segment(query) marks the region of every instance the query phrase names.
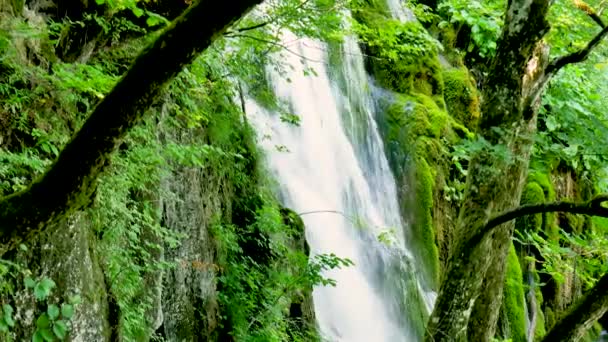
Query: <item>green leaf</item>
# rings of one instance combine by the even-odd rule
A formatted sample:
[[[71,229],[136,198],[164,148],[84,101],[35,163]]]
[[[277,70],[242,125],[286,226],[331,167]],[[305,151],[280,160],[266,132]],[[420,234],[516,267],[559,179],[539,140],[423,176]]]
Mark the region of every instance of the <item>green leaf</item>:
[[[45,341],[50,342],[56,341],[55,340],[55,336],[51,330],[46,328],[45,329],[41,329],[40,332]]]
[[[13,314],[13,310],[12,306],[8,305],[9,304],[4,304],[3,307],[3,319],[7,326],[12,327],[14,327],[15,323],[12,316]]]
[[[545,122],[546,126],[549,132],[554,131],[560,127],[559,123],[557,121],[554,116],[548,116],[545,120]]]
[[[49,305],[47,309],[47,313],[50,319],[52,320],[56,320],[58,317],[60,313],[59,307],[56,305],[52,304],[50,305]]]
[[[55,286],[55,285],[54,281],[48,278],[43,278],[34,288],[34,294],[37,300],[42,300],[46,299],[49,295],[51,291]]]
[[[13,309],[11,305],[7,304],[3,304],[2,308],[3,308],[4,317],[5,316],[11,316],[14,310]]]
[[[81,301],[81,297],[78,295],[74,295],[69,298],[69,303],[73,305],[76,305],[80,303]]]
[[[32,337],[32,342],[44,342],[44,339],[40,331],[38,330],[37,330]]]
[[[46,313],[43,313],[43,314],[39,316],[36,322],[36,324],[37,328],[41,329],[50,327],[51,323],[49,317]]]
[[[24,283],[27,289],[28,288],[34,288],[32,287],[36,286],[36,282],[30,277],[27,277],[24,279]]]
[[[4,320],[5,319],[0,319],[0,333],[3,332],[8,332],[9,330],[9,328],[7,324]]]
[[[73,305],[64,303],[64,304],[61,305],[61,313],[63,318],[68,319],[68,320],[72,318],[74,313],[74,309]]]
[[[162,24],[168,25],[169,21],[167,19],[162,16],[152,12],[147,12],[148,16],[146,20],[146,24],[150,27],[156,26]]]
[[[57,320],[53,326],[53,331],[55,335],[56,336],[60,339],[64,339],[66,336],[68,328],[65,322],[61,320],[58,321]]]
[[[563,149],[564,154],[568,157],[572,159],[575,155],[576,156],[578,149],[578,145],[572,145]]]
[[[135,7],[131,9],[133,14],[137,17],[139,18],[140,17],[144,14],[144,10],[143,10],[140,8]]]

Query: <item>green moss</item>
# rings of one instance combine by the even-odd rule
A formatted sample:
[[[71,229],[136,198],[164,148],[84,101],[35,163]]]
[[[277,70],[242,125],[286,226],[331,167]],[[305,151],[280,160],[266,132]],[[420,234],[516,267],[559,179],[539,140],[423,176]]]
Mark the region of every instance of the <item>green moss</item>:
[[[424,137],[419,137],[415,143],[415,155],[419,158],[423,158],[430,165],[441,165],[443,162],[444,151],[444,147],[440,140],[434,138]],[[434,178],[439,170],[435,167],[432,167],[431,171]]]
[[[543,201],[548,202],[555,201],[555,190],[552,183],[551,183],[549,175],[538,171],[532,171],[528,176],[528,183],[532,183],[536,184],[541,187],[544,195]],[[556,223],[555,217],[555,213],[546,213],[542,215],[543,225],[542,229],[546,235],[550,238],[554,239],[558,237],[559,232],[559,228]],[[536,202],[525,202],[528,203],[540,203],[540,201]]]
[[[543,190],[545,197],[547,201],[555,201],[555,191],[548,174],[542,173],[537,171],[533,171],[528,176],[528,182],[536,182]]]
[[[480,116],[480,111],[479,96],[474,81],[466,68],[463,68],[443,70],[444,92],[444,98],[449,112],[451,116],[460,122],[470,127],[474,125],[476,121]]]
[[[540,304],[538,304],[536,310],[537,314],[537,318],[535,330],[535,337],[534,339],[539,341],[546,335],[545,318]]]
[[[580,234],[583,230],[585,223],[585,218],[580,215],[570,213],[566,213],[563,217],[565,217],[565,221],[560,224],[566,231],[570,230],[571,232],[578,233]]]
[[[537,317],[535,331],[535,340],[540,341],[546,334],[546,327],[545,316],[542,309],[544,300],[542,293],[542,290],[540,286],[535,286],[536,307],[536,311]],[[540,277],[536,271],[534,275],[536,284],[540,284]]]
[[[457,37],[457,33],[455,29],[450,25],[447,25],[439,34],[439,38],[446,49],[452,50],[455,48]]]
[[[524,291],[522,283],[522,273],[514,246],[511,244],[508,257],[504,290],[504,302],[506,310],[506,319],[509,325],[511,333],[510,339],[514,342],[526,342],[526,324],[524,314]]]
[[[416,185],[415,190],[416,192],[417,212],[415,228],[415,233],[419,240],[423,256],[423,260],[427,261],[427,269],[432,280],[435,284],[439,284],[439,262],[437,245],[436,245],[432,219],[434,178],[431,169],[425,159],[419,158],[416,163]]]
[[[465,126],[455,121],[453,121],[451,125],[452,129],[456,135],[458,140],[459,139],[474,139],[475,135]],[[451,144],[455,144],[458,142],[456,141],[450,141]]]
[[[527,184],[522,194],[521,200],[521,204],[526,204],[541,203],[545,201],[545,194],[543,190],[539,184],[535,182]],[[540,225],[537,227],[540,228]]]
[[[403,135],[400,131],[406,130],[410,141],[407,142],[411,144],[413,140],[420,136],[439,138],[448,134],[449,126],[449,118],[446,112],[440,109],[432,98],[428,96],[420,94],[415,94],[411,96],[397,96],[396,101],[387,109],[387,118],[389,126],[389,139],[396,139],[400,140]]]
[[[526,184],[521,197],[521,204],[526,204],[543,203],[545,200],[545,196],[543,190],[539,184],[535,182],[531,182]],[[516,230],[521,233],[530,232],[537,232],[541,230],[543,222],[543,218],[542,214],[538,214],[534,215],[530,215],[519,218],[516,221]]]
[[[583,341],[587,341],[592,342],[599,341],[600,336],[603,329],[601,324],[599,322],[595,322],[587,332],[584,338],[583,337]]]
[[[366,47],[369,54],[375,57],[371,62],[372,72],[381,86],[403,94],[420,93],[428,96],[439,95],[443,94],[443,81],[441,75],[441,65],[437,54],[438,48],[437,41],[433,39],[419,22],[414,21],[402,22],[393,18],[385,0],[355,0],[351,5],[353,16],[356,21],[353,27]]]
[[[556,322],[556,318],[552,308],[551,307],[547,307],[545,310],[545,324],[546,328],[549,328],[553,326]]]
[[[415,61],[408,60],[404,57],[396,61],[387,60],[383,59],[374,61],[372,71],[379,84],[384,87],[403,94],[420,93],[428,96],[439,95],[443,94],[444,84],[441,75],[441,68],[437,54]]]
[[[390,10],[386,2],[382,0],[353,0],[351,3],[351,8],[353,16],[357,21],[368,26],[373,27],[380,24],[379,22],[383,21],[391,17]]]

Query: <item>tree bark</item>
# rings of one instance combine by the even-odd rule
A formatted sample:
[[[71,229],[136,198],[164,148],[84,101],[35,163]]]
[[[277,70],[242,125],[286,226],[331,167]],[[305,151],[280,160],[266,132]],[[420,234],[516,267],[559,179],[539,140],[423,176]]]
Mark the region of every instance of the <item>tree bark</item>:
[[[87,206],[94,195],[98,178],[108,164],[109,159],[125,135],[139,120],[171,80],[226,31],[229,26],[263,0],[236,0],[229,3],[199,1],[172,23],[162,35],[139,56],[123,78],[95,109],[82,128],[63,150],[52,167],[26,190],[0,200],[0,256],[19,245],[27,237],[37,233],[59,218]]]
[[[511,0],[508,5],[503,32],[482,93],[482,120],[480,124],[480,133],[490,145],[473,158],[469,169],[464,201],[459,214],[456,229],[457,238],[456,246],[447,266],[447,275],[442,282],[436,304],[428,324],[426,341],[454,341],[467,340],[467,328],[472,311],[475,317],[468,331],[476,336],[470,340],[487,341],[497,321],[498,311],[483,312],[502,295],[502,281],[493,273],[502,271],[507,249],[501,247],[508,244],[513,228],[513,223],[501,225],[472,249],[468,248],[468,237],[482,230],[493,213],[501,212],[518,204],[522,186],[527,170],[529,152],[532,142],[530,135],[535,133],[536,123],[537,91],[532,91],[532,80],[538,80],[537,74],[543,74],[542,62],[535,66],[533,56],[541,39],[548,30],[546,18],[550,0]],[[492,271],[492,277],[485,287],[485,294],[495,296],[482,298],[475,309],[475,303],[481,292],[482,285],[489,265],[499,265],[498,269]],[[502,147],[506,153],[498,153]],[[537,58],[538,63],[546,58]]]
[[[605,274],[590,291],[587,292],[572,308],[565,317],[562,318],[549,332],[542,341],[545,342],[571,342],[580,340],[594,323],[604,315],[608,309],[608,274]]]

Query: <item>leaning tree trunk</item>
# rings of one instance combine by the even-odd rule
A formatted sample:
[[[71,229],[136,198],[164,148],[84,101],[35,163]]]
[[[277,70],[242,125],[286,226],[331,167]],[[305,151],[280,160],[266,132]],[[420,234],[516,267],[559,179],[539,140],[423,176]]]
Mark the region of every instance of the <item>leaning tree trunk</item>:
[[[574,306],[549,332],[544,338],[542,342],[571,342],[578,341],[582,338],[592,325],[606,313],[608,309],[608,274],[605,274],[590,291],[583,296]]]
[[[545,49],[535,50],[548,28],[546,17],[550,0],[511,0],[507,9],[504,28],[482,95],[482,120],[479,132],[486,142],[480,153],[472,159],[463,203],[456,226],[457,238],[456,246],[447,266],[447,274],[442,283],[435,307],[429,321],[426,337],[427,341],[443,341],[464,340],[487,341],[492,335],[497,320],[504,278],[504,264],[513,228],[513,223],[507,223],[498,228],[488,237],[473,243],[468,239],[482,229],[492,215],[516,206],[519,202],[522,185],[526,175],[533,134],[536,128],[536,110],[540,91],[544,83],[537,87],[536,81],[542,78],[546,58],[533,58],[534,52],[544,55]]]
[[[88,205],[94,195],[98,178],[107,166],[110,157],[128,131],[135,125],[172,79],[226,31],[227,27],[248,12],[254,6],[263,0],[239,0],[223,3],[201,0],[182,15],[150,46],[139,56],[124,77],[98,105],[80,130],[62,151],[54,165],[37,181],[26,190],[0,200],[0,256],[5,252],[18,246],[21,241],[45,228],[65,215]]]

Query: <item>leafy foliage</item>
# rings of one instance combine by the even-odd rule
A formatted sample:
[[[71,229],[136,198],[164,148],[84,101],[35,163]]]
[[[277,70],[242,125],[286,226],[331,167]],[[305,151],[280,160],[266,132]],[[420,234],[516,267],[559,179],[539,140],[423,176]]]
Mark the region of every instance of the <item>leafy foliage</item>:
[[[299,224],[285,224],[285,217],[271,201],[257,211],[254,223],[245,227],[239,227],[232,225],[217,225],[214,229],[214,235],[218,241],[218,249],[221,256],[219,284],[221,291],[219,296],[220,304],[226,316],[225,325],[230,327],[231,334],[236,340],[259,341],[283,341],[287,340],[306,341],[317,340],[314,326],[298,317],[286,317],[286,313],[294,301],[298,302],[316,285],[335,286],[335,281],[323,275],[325,271],[353,265],[352,261],[340,258],[333,254],[316,255],[309,260],[302,247],[295,247],[303,242],[303,225]]]
[[[441,45],[419,24],[414,22],[402,22],[395,20],[386,20],[382,25],[373,27],[355,22],[353,25],[353,29],[358,35],[362,42],[378,51],[378,58],[385,59],[391,62],[410,63],[414,63],[422,58],[426,58],[430,55],[434,55],[441,49]]]
[[[465,49],[469,52],[478,47],[480,57],[491,57],[495,52],[502,25],[502,17],[505,7],[505,1],[499,1],[495,0],[487,2],[475,0],[474,1],[458,0],[449,0],[440,2],[438,10],[440,15],[447,20],[442,22],[438,26],[444,28],[451,24],[457,27],[465,25],[470,29],[470,41]]]

